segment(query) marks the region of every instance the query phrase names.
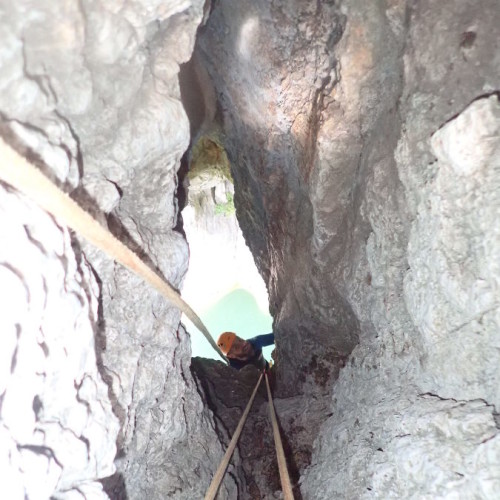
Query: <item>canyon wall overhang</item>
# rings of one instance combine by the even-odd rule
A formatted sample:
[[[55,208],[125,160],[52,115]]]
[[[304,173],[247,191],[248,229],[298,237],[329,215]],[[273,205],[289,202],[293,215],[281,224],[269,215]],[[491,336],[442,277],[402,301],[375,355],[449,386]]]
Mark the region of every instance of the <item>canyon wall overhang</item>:
[[[403,279],[409,280],[416,270],[409,269],[408,244],[422,194],[420,189],[430,167],[427,163],[434,155],[429,142],[431,134],[475,99],[498,88],[498,59],[495,35],[486,36],[494,27],[493,2],[469,2],[459,8],[396,1],[384,7],[356,2],[241,2],[217,1],[206,26],[200,29],[196,53],[211,75],[219,99],[220,117],[237,187],[235,200],[242,228],[268,286],[278,337],[278,357],[296,370],[316,351],[332,350],[347,353],[356,345],[360,336],[374,339],[382,328],[389,328],[390,307],[398,308],[396,314],[411,336],[419,321],[413,321],[403,299]],[[427,130],[405,142],[407,130],[420,120]],[[434,14],[440,19],[440,29],[435,32],[426,24]],[[403,148],[412,146],[412,156]]]
[[[206,86],[204,110],[191,125],[193,132],[213,127],[224,137],[236,185],[235,202],[242,227],[269,290],[277,340],[278,387],[283,395],[304,394],[275,401],[288,436],[304,435],[304,454],[313,453],[302,461],[301,493],[305,499],[460,495],[493,498],[500,489],[499,378],[499,168],[500,14],[497,0],[358,1],[213,1],[207,24],[199,32],[197,71]],[[189,337],[179,323],[181,314],[134,277],[81,241],[21,195],[1,183],[0,283],[6,310],[1,320],[0,430],[2,479],[12,498],[39,496],[144,497],[201,498],[222,453],[218,433],[224,432],[203,403],[189,369]],[[179,65],[189,59],[203,8],[200,2],[131,1],[123,5],[85,0],[81,2],[15,2],[3,9],[0,84],[2,135],[63,185],[78,201],[179,287],[189,259],[185,239],[176,232],[176,172],[189,140],[189,125],[181,104],[177,76]],[[220,496],[233,498],[245,489],[237,466],[225,481]]]
[[[203,61],[215,87],[220,112],[218,126],[222,126],[236,187],[235,204],[242,229],[269,290],[270,306],[279,340],[277,347],[279,366],[291,387],[316,353],[349,353],[357,342],[359,323],[334,274],[330,259],[339,259],[343,248],[348,248],[349,228],[353,226],[352,198],[341,187],[351,185],[357,169],[344,159],[347,167],[331,180],[336,192],[328,192],[320,175],[319,151],[322,112],[330,106],[339,70],[338,61],[333,49],[342,35],[346,18],[333,3],[287,2],[222,2],[215,3],[206,26],[200,29],[196,51],[197,61]],[[325,190],[322,195],[314,192],[320,184]],[[315,198],[329,198],[321,205]],[[327,211],[332,216],[327,220],[323,220]]]
[[[207,26],[200,30],[197,52],[212,78],[220,112],[217,125],[222,127],[235,181],[235,202],[242,229],[268,286],[277,339],[277,363],[283,394],[313,391],[313,360],[351,354],[333,387],[332,415],[324,424],[315,445],[311,466],[301,479],[304,498],[347,498],[460,494],[493,496],[499,486],[500,440],[497,422],[499,399],[499,283],[500,240],[498,228],[499,175],[500,10],[493,0],[368,2],[357,0],[335,2],[229,1],[215,1]]]

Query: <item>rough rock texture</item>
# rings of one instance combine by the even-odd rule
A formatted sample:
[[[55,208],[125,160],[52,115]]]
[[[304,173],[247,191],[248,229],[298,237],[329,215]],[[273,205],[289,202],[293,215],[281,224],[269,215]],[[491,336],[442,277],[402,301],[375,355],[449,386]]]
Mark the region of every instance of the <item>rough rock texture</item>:
[[[348,303],[341,299],[332,280],[327,291],[318,285],[319,269],[311,259],[310,239],[313,231],[313,207],[310,200],[308,182],[313,174],[318,129],[317,114],[323,103],[325,93],[331,90],[336,78],[336,61],[331,50],[342,33],[345,18],[332,4],[304,2],[222,2],[214,4],[207,26],[200,30],[198,49],[202,53],[220,99],[226,143],[236,187],[235,204],[248,243],[268,285],[272,313],[283,334],[278,348],[281,366],[290,366],[289,375],[295,379],[299,371],[293,369],[307,366],[313,354],[331,347],[333,331],[335,349],[348,353],[355,344],[358,333],[358,324]],[[301,356],[306,351],[309,358]]]
[[[232,437],[259,377],[258,371],[251,366],[238,372],[219,361],[195,357],[192,361],[191,368],[200,392],[204,395],[208,406],[213,412],[215,416],[215,428],[220,440],[227,447]],[[256,426],[256,409],[266,402],[266,395],[265,386],[261,384],[229,467],[229,472],[243,479],[238,492],[238,498],[252,498],[255,490],[260,491],[265,484],[260,486],[255,483],[253,466],[260,463],[265,467],[273,466],[273,457],[268,455],[273,450],[269,448],[270,441],[269,426],[261,426],[259,434],[255,434]],[[255,498],[261,498],[259,493]]]
[[[500,435],[495,420],[498,409],[500,320],[499,303],[500,262],[498,132],[500,67],[498,2],[492,0],[428,1],[252,2],[215,1],[207,26],[201,31],[197,50],[210,74],[218,97],[226,149],[234,171],[236,209],[246,238],[267,281],[277,337],[278,390],[283,396],[317,391],[310,383],[298,384],[314,359],[351,354],[334,385],[335,369],[325,385],[332,389],[331,417],[324,422],[314,446],[310,467],[303,473],[301,491],[304,498],[472,497],[493,499],[499,490]]]
[[[295,497],[300,498],[299,480],[306,467],[310,465],[313,443],[318,434],[320,425],[331,415],[331,386],[328,380],[338,377],[339,369],[343,364],[343,360],[326,359],[318,360],[315,357],[305,372],[305,394],[281,399],[276,393],[275,369],[272,369],[269,377],[275,410],[278,416],[278,420]],[[238,443],[237,453],[231,463],[236,466],[234,473],[244,480],[239,490],[239,499],[250,500],[281,498],[281,485],[264,381],[263,380]],[[219,361],[198,358],[193,358],[191,368],[204,399],[215,416],[216,428],[221,441],[227,445],[235,430],[258,378],[258,373],[252,365],[237,372]]]
[[[103,481],[104,490],[113,498],[201,498],[223,451],[214,432],[212,416],[203,406],[189,371],[190,348],[188,335],[179,325],[180,313],[137,279],[83,242],[71,241],[68,232],[22,197],[1,185],[1,231],[0,260],[2,307],[0,410],[2,496],[13,498],[97,498],[106,496],[98,480],[113,475]],[[55,2],[5,2],[1,3],[0,100],[2,131],[11,143],[27,146],[40,165],[104,224],[157,268],[175,286],[179,286],[187,267],[188,251],[184,237],[172,230],[177,221],[176,173],[189,140],[189,124],[180,101],[177,77],[179,64],[189,59],[202,13],[202,2],[149,0],[125,2],[87,0]],[[229,476],[220,496],[234,498],[235,483]],[[116,445],[118,449],[117,472],[113,474]]]
[[[181,104],[177,73],[193,49],[196,28],[203,16],[201,2],[148,0],[35,2],[27,1],[0,3],[0,132],[64,186],[75,198],[178,287],[187,267],[187,245],[177,231],[176,172],[192,134],[218,133],[232,165],[237,211],[247,240],[269,288],[277,342],[276,408],[289,448],[289,462],[303,498],[496,498],[500,489],[499,375],[500,295],[499,163],[500,149],[500,13],[497,0],[390,0],[362,1],[217,0],[208,6],[193,66],[201,93],[190,128]],[[216,387],[194,381],[189,370],[189,337],[179,324],[180,314],[134,277],[70,235],[50,217],[2,184],[0,188],[0,277],[2,300],[0,362],[0,463],[3,493],[10,498],[165,498],[200,498],[221,457],[227,434],[198,395],[203,392],[216,412],[231,415],[231,398],[214,405]],[[220,497],[270,498],[280,496],[269,452],[265,460],[244,451],[223,486]],[[260,404],[244,440],[262,436],[262,450],[271,449],[265,406]],[[236,398],[239,413],[244,390]]]
[[[68,491],[95,498],[103,496],[101,485],[95,481],[114,472],[115,441],[118,430],[118,420],[113,414],[107,388],[98,371],[94,346],[94,335],[97,318],[99,288],[89,265],[82,257],[75,257],[68,231],[57,226],[50,216],[19,195],[0,185],[0,218],[1,222],[0,273],[2,314],[0,320],[2,333],[0,355],[0,426],[2,494],[5,498],[48,498],[57,492],[59,497],[70,498]]]
[[[236,466],[235,472],[245,479],[239,491],[238,499],[243,500],[270,499],[281,498],[281,486],[267,398],[267,391],[263,380],[257,394],[238,443],[232,463]],[[205,396],[208,405],[216,417],[216,428],[222,442],[227,445],[232,437],[259,377],[258,371],[252,366],[236,371],[220,362],[201,358],[192,358],[192,369],[200,389]],[[280,399],[272,398],[278,416],[284,448],[289,466],[289,472],[295,496],[300,499],[299,477],[309,463],[312,449],[311,445],[318,431],[319,422],[327,417],[329,410],[329,397],[310,398],[299,396],[292,398]],[[270,379],[271,391],[275,389],[274,374],[271,370]]]

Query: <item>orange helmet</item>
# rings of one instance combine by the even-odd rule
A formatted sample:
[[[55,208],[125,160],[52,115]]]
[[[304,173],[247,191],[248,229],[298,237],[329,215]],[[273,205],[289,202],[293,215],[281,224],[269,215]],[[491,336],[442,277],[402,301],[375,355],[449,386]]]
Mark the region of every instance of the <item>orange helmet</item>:
[[[236,338],[236,334],[232,332],[223,332],[219,337],[217,341],[218,346],[225,355],[227,355],[228,354],[235,339]]]

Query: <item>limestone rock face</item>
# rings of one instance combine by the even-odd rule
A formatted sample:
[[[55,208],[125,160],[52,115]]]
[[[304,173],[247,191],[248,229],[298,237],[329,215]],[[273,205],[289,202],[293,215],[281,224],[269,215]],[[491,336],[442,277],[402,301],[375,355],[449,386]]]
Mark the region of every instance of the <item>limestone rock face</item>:
[[[231,165],[237,213],[246,238],[268,287],[276,337],[276,404],[295,488],[304,499],[448,497],[496,498],[500,489],[500,370],[500,233],[498,217],[500,206],[500,13],[497,0],[340,1],[220,0],[202,5],[201,0],[89,0],[57,2],[22,0],[0,4],[0,134],[53,178],[99,220],[178,288],[188,265],[188,247],[177,227],[177,171],[191,134],[219,137]],[[249,372],[237,375],[219,362],[194,363],[195,379],[191,373],[189,336],[180,323],[180,314],[141,281],[72,234],[20,194],[0,182],[0,422],[0,473],[3,496],[10,498],[202,498],[255,378]],[[265,400],[260,395],[243,438],[240,453],[221,487],[219,498],[276,498],[280,496]],[[192,98],[189,124],[183,108],[177,74],[194,49],[196,29],[203,19],[191,70],[199,82],[183,92]],[[213,195],[223,205],[225,191]]]
[[[333,279],[328,282],[328,290],[318,286],[321,271],[311,257],[310,239],[313,235],[314,206],[311,202],[309,181],[315,176],[315,163],[319,126],[319,110],[325,106],[324,99],[332,90],[337,78],[337,62],[332,49],[344,30],[345,17],[332,3],[288,2],[235,2],[224,1],[214,4],[207,26],[200,30],[197,60],[203,58],[220,99],[226,143],[236,187],[235,205],[247,242],[268,285],[271,311],[282,339],[277,348],[281,366],[295,367],[286,374],[292,386],[300,369],[306,367],[313,354],[333,346],[345,354],[355,345],[358,334],[358,323],[349,304],[339,294]]]
[[[113,462],[116,451],[115,441],[119,426],[108,397],[108,390],[98,370],[94,340],[94,334],[98,316],[99,287],[89,265],[81,255],[75,255],[68,231],[58,226],[50,216],[21,196],[2,185],[0,189],[0,212],[2,240],[0,247],[1,315],[0,405],[1,413],[0,427],[2,490],[5,498],[48,498],[57,493],[63,499],[78,489],[84,497],[105,498],[97,478],[111,475],[115,469]]]
[[[222,453],[210,412],[204,408],[189,370],[190,356],[189,336],[179,324],[180,312],[98,251],[79,241],[25,198],[0,183],[1,228],[0,265],[2,297],[0,403],[0,474],[3,479],[2,496],[10,498],[142,498],[197,498],[202,497]],[[173,230],[177,222],[176,173],[189,140],[189,124],[181,103],[177,77],[179,65],[191,56],[196,29],[202,17],[202,1],[140,1],[124,2],[86,0],[54,2],[5,2],[1,5],[0,102],[3,135],[34,159],[87,209],[178,288],[189,263],[186,240]],[[231,477],[221,489],[221,497],[234,497],[235,484]]]
[[[243,479],[237,492],[240,500],[281,498],[281,486],[265,384],[262,380],[238,443],[229,473]],[[259,372],[252,366],[237,371],[217,361],[199,358],[192,358],[192,369],[200,389],[203,393],[208,406],[216,417],[216,428],[221,440],[227,446],[232,437],[259,377]],[[282,440],[289,468],[290,479],[296,496],[300,495],[299,478],[309,463],[312,450],[312,443],[318,432],[318,422],[326,418],[329,411],[329,398],[326,392],[322,397],[311,398],[304,396],[283,399],[273,398],[275,410],[279,415]],[[269,376],[272,393],[276,388],[273,370]]]
[[[463,495],[494,499],[498,487],[499,431],[495,421],[499,406],[498,344],[500,340],[499,291],[500,234],[497,215],[500,208],[499,136],[498,125],[500,78],[499,40],[500,12],[494,0],[391,2],[235,2],[215,2],[207,27],[200,31],[197,60],[203,60],[219,97],[225,143],[235,182],[235,202],[242,229],[268,285],[277,341],[278,390],[284,397],[316,392],[309,375],[315,360],[348,358],[336,381],[338,362],[325,371],[325,387],[332,392],[331,417],[324,420],[308,468],[300,478],[303,498],[373,498]]]
[[[200,391],[203,395],[207,405],[213,412],[215,416],[215,429],[221,441],[227,448],[255,386],[259,376],[258,371],[252,367],[239,371],[225,365],[219,361],[195,357],[192,361],[191,369]],[[253,408],[248,418],[228,469],[227,474],[240,478],[237,498],[251,498],[248,493],[257,489],[260,495],[261,490],[255,482],[255,473],[252,467],[254,464],[251,458],[264,462],[269,466],[273,457],[266,457],[266,452],[273,451],[263,447],[269,443],[269,428],[265,426],[261,429],[261,435],[257,435],[255,425],[256,408],[260,407],[266,400],[265,386],[261,385],[254,401]]]

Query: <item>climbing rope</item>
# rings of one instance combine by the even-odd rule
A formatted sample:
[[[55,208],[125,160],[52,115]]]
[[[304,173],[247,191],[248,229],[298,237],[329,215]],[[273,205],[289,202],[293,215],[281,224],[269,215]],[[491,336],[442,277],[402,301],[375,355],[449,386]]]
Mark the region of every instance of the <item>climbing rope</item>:
[[[287,467],[284,451],[278,425],[268,379],[267,371],[265,377],[269,404],[269,408],[273,431],[275,445],[282,489],[285,500],[293,500],[293,496],[292,489]]]
[[[205,500],[213,500],[216,495],[223,478],[228,465],[254,400],[257,391],[259,387],[264,373],[265,377],[268,397],[270,414],[276,451],[279,471],[284,500],[294,500],[291,484],[289,476],[283,447],[276,416],[269,384],[267,373],[264,371],[260,376],[249,401],[240,420],[226,452],[214,476],[205,496]]]
[[[233,453],[242,430],[252,405],[263,376],[262,372],[251,396],[232,438],[225,454],[214,476],[205,496],[205,500],[214,500],[228,465]]]
[[[45,210],[125,267],[142,278],[185,314],[201,332],[226,363],[227,359],[220,350],[202,321],[189,305],[184,301],[173,287],[152,270],[133,252],[101,225],[64,192],[60,189],[40,171],[10,147],[0,137],[0,178],[29,197]]]
[[[201,332],[226,363],[227,359],[220,350],[202,321],[189,305],[184,301],[173,287],[152,270],[134,253],[102,226],[65,193],[61,190],[40,171],[10,147],[0,137],[0,178],[30,198],[45,210],[116,261],[145,280],[185,314]],[[206,494],[205,500],[214,499],[226,470],[263,377],[262,372],[237,427],[229,446]],[[293,496],[285,458],[266,372],[266,383],[269,401],[269,405],[280,475],[285,500],[293,500]]]

